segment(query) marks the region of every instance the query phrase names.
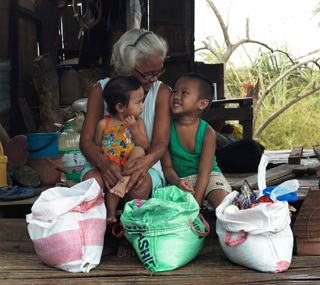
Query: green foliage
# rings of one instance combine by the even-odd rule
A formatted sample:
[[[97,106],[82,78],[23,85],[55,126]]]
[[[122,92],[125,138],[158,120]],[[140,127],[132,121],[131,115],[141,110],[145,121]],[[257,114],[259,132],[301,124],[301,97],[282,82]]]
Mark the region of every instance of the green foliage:
[[[259,142],[265,146],[267,150],[278,150],[291,149],[295,145],[303,145],[305,149],[312,149],[313,145],[320,144],[320,92],[317,92],[296,103],[269,124],[259,137]],[[246,64],[242,67],[235,67],[229,60],[225,74],[225,79],[230,92],[234,98],[240,97],[243,92],[242,84],[249,81],[255,83],[259,75],[260,81],[260,95],[264,92],[266,88],[282,74],[293,66],[293,65],[286,55],[279,53],[263,52],[260,50],[257,56],[253,59],[248,55],[250,64]],[[274,87],[264,100],[258,111],[258,116],[256,124],[256,129],[272,114],[278,110],[297,95],[302,94],[312,88],[313,83],[319,84],[320,80],[320,72],[312,65],[304,66],[287,76]]]

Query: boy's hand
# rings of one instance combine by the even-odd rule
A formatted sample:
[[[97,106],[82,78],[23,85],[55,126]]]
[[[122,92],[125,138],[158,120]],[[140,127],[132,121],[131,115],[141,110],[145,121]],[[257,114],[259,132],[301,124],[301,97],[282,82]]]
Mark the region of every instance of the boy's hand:
[[[130,116],[129,116],[123,119],[124,124],[128,127],[129,130],[131,130],[137,127],[138,126],[137,121],[133,115],[132,115]]]
[[[178,179],[175,183],[176,186],[183,191],[188,192],[192,194],[196,193],[195,192],[193,188],[189,182],[183,179]]]

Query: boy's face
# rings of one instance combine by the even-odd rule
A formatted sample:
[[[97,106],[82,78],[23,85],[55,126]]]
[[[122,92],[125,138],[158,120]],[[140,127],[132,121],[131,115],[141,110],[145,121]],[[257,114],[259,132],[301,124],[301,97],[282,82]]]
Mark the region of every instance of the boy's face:
[[[141,86],[138,90],[130,92],[130,99],[128,105],[125,110],[124,113],[125,117],[133,115],[136,118],[140,116],[143,110],[144,106],[143,102],[144,98],[144,91],[142,87]]]
[[[170,106],[173,113],[179,115],[185,114],[185,115],[189,114],[193,114],[199,110],[199,104],[201,100],[199,97],[198,82],[195,78],[183,77],[177,81],[173,89],[172,94],[170,100]]]

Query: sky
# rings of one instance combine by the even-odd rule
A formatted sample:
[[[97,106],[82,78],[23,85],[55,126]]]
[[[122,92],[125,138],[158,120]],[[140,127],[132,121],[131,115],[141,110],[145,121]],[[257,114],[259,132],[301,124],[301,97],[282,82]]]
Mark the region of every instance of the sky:
[[[313,17],[312,10],[316,7],[320,0],[302,0],[304,1],[280,0],[214,0],[215,5],[219,11],[226,25],[228,21],[228,13],[229,15],[229,35],[233,44],[240,38],[246,38],[246,19],[249,14],[249,29],[250,39],[263,42],[274,48],[282,49],[286,43],[289,48],[289,52],[296,58],[303,56],[313,51],[320,49],[320,13]],[[195,0],[195,48],[202,47],[201,41],[210,35],[221,45],[223,44],[223,34],[217,19],[214,13],[204,0]],[[238,66],[243,64],[238,52],[244,55],[243,48],[239,47],[231,57],[231,61]],[[245,45],[251,56],[256,54],[258,49],[262,46],[250,43]],[[196,54],[196,60],[201,61],[201,58]],[[320,51],[315,55],[310,57],[320,56]],[[303,58],[298,61],[303,61],[307,58]],[[263,51],[268,51],[264,47]]]

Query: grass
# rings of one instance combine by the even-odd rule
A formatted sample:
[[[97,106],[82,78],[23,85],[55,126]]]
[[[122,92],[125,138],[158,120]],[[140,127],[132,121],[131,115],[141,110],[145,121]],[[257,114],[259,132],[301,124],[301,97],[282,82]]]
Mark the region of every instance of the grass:
[[[280,150],[291,149],[296,145],[303,145],[305,149],[312,149],[313,145],[320,144],[320,92],[318,91],[296,103],[269,124],[259,137],[259,141],[268,150]],[[230,92],[234,98],[238,98],[243,91],[242,83],[250,81],[252,83],[256,82],[258,75],[260,79],[260,90],[259,94],[260,96],[272,82],[292,66],[291,62],[284,54],[278,53],[273,54],[270,52],[265,53],[260,51],[256,57],[252,59],[248,53],[249,63],[240,68],[234,66],[229,60],[225,74],[225,79]],[[320,80],[320,73],[317,67],[310,65],[302,67],[285,78],[273,88],[263,102],[258,111],[258,116],[256,124],[256,129],[272,114],[283,106],[297,95],[303,93],[312,88],[313,83],[319,84]],[[206,58],[212,63],[211,55]]]

